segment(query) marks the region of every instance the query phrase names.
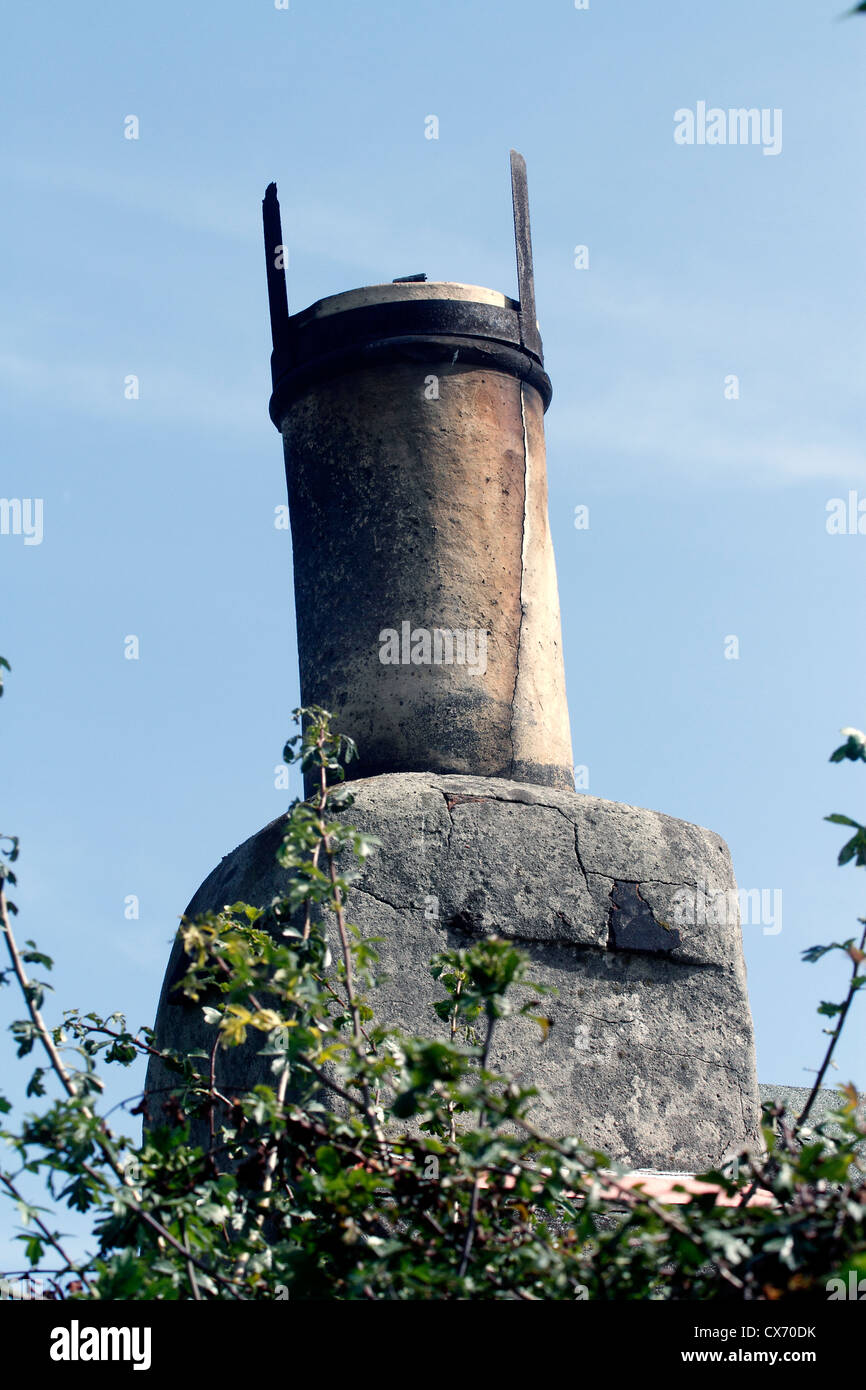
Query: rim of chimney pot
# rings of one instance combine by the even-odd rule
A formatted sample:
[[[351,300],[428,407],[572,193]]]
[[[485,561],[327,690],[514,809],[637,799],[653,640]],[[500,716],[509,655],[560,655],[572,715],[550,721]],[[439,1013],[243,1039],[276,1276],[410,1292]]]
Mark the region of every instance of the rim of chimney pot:
[[[552,385],[543,365],[543,357],[521,343],[519,303],[496,290],[457,282],[401,282],[365,286],[322,298],[289,318],[271,357],[273,392],[268,413],[278,430],[294,400],[323,380],[373,363],[414,362],[431,367],[473,366],[503,371],[537,389],[546,412],[552,397]]]

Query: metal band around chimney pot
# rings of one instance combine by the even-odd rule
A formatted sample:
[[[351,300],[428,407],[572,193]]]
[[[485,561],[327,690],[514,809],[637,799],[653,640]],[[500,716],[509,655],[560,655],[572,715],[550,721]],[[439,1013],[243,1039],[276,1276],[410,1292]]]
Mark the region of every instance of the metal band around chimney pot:
[[[519,305],[496,292],[453,284],[398,284],[351,291],[322,300],[290,318],[271,359],[273,390],[268,413],[279,430],[289,404],[318,381],[378,361],[458,362],[502,371],[528,383],[538,391],[546,411],[552,397],[552,387],[541,357],[522,344]],[[478,294],[478,298],[466,298],[466,292]],[[340,308],[341,299],[350,307]]]

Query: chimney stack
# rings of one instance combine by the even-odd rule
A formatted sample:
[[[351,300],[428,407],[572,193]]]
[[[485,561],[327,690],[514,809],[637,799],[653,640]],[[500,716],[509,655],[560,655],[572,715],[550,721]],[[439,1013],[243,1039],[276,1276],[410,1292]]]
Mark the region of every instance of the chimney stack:
[[[554,565],[547,515],[543,417],[551,396],[536,319],[524,160],[511,154],[519,296],[416,276],[335,295],[289,316],[276,188],[270,185],[263,206],[273,344],[271,418],[283,436],[291,516],[302,702],[326,707],[359,747],[350,823],[381,842],[351,886],[348,912],[362,936],[376,938],[383,978],[372,1001],[378,1022],[427,1037],[444,1029],[431,1006],[440,994],[428,971],[433,954],[490,934],[512,939],[531,957],[533,979],[548,987],[552,1026],[542,1044],[532,1021],[515,1015],[498,1029],[490,1064],[539,1089],[537,1120],[550,1133],[575,1136],[633,1167],[702,1172],[758,1137],[760,1113],[736,882],[725,841],[697,825],[574,791]],[[285,894],[285,872],[275,863],[285,820],[281,815],[224,858],[188,904],[188,918],[241,901],[264,907]],[[184,972],[183,948],[175,941],[155,1024],[158,1045],[210,1055],[214,1033],[200,1009],[179,998],[174,987]],[[223,1095],[273,1080],[259,1039],[219,1054],[219,1084]],[[146,1089],[155,1099],[175,1078],[152,1057]]]
[[[570,789],[574,786],[555,567],[549,528],[543,416],[552,394],[535,317],[525,166],[521,156],[511,153],[520,300],[476,286],[405,279],[333,295],[292,316],[288,315],[279,209],[273,184],[263,202],[273,348],[270,416],[283,437],[291,521],[302,704],[326,706],[360,747],[353,777],[412,771],[476,774]]]

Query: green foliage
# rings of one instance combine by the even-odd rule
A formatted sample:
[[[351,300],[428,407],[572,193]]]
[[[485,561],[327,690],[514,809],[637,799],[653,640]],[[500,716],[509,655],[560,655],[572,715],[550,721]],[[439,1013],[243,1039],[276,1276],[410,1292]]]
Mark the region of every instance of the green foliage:
[[[363,939],[346,914],[352,882],[376,844],[339,818],[353,803],[342,774],[355,745],[332,731],[326,710],[297,710],[303,731],[286,745],[285,758],[298,762],[314,791],[289,809],[278,859],[286,873],[284,896],[264,908],[238,902],[180,925],[188,967],[179,988],[203,1013],[213,1044],[196,1056],[158,1052],[176,1080],[166,1102],[148,1101],[146,1136],[139,1146],[116,1133],[100,1110],[99,1066],[126,1066],[157,1049],[151,1030],[130,1031],[123,1016],[66,1011],[53,1029],[40,1014],[46,984],[28,978],[27,965],[50,973],[51,961],[30,942],[18,949],[3,894],[3,925],[11,963],[1,982],[19,985],[27,1015],[10,1026],[19,1057],[41,1050],[26,1093],[45,1107],[2,1133],[18,1164],[0,1177],[18,1212],[25,1261],[37,1273],[50,1253],[56,1297],[136,1300],[271,1299],[515,1300],[824,1298],[829,1278],[866,1263],[866,1192],[854,1160],[863,1136],[852,1086],[841,1093],[833,1131],[765,1109],[765,1149],[703,1176],[715,1189],[669,1207],[625,1183],[605,1155],[538,1131],[531,1116],[536,1091],[490,1068],[491,1039],[509,1014],[522,1013],[549,1029],[524,953],[493,936],[433,958],[430,969],[442,992],[426,1039],[376,1023],[376,940]],[[253,1039],[270,1062],[271,1083],[229,1098],[220,1088],[226,1051]],[[863,951],[852,941],[810,948],[807,961],[841,949],[854,965],[847,1000],[818,1010],[836,1022],[817,1090],[854,995],[862,984]],[[81,1261],[68,1257],[58,1228],[62,1206],[91,1214],[94,1251]],[[38,1207],[22,1193],[41,1178],[50,1204]],[[3,871],[7,882],[19,847],[11,841]]]

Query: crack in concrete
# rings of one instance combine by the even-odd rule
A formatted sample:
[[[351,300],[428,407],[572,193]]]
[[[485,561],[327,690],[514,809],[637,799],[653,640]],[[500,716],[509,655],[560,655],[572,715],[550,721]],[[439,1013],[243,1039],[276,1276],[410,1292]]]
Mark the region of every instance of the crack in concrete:
[[[518,595],[520,610],[515,660],[515,674],[511,702],[511,715],[509,729],[509,737],[511,745],[511,773],[514,774],[515,764],[514,725],[515,721],[515,706],[519,680],[521,647],[525,614],[524,593],[524,584],[526,569],[527,515],[529,504],[529,453],[524,398],[524,389],[523,382],[519,382],[519,392],[523,445],[524,468],[523,472],[524,490],[521,527],[520,562],[520,582]]]
[[[351,897],[353,893],[359,896],[366,896],[371,898],[379,904],[387,906],[397,913],[417,911],[422,910],[419,908],[415,908],[410,904],[396,904],[374,892],[368,887],[355,887],[353,884],[350,888],[347,900]]]
[[[661,880],[644,877],[637,880],[630,880],[622,878],[617,879],[619,882],[628,883],[632,883],[637,886],[658,884],[664,886],[693,888],[697,888],[697,884],[687,881],[679,880],[675,881]],[[603,877],[612,877],[608,874],[599,874]],[[600,872],[595,870],[590,870],[590,872]]]
[[[693,1053],[664,1048],[651,1044],[640,1044],[640,1049],[671,1056],[683,1057],[694,1062],[709,1066],[713,1066],[727,1071],[739,1080],[742,1074],[737,1068],[727,1063],[717,1062],[697,1055]]]
[[[615,935],[613,929],[613,894],[616,886],[617,880],[613,879],[608,892],[608,905],[605,918],[605,926],[606,930],[605,943],[606,951],[615,952],[616,946]]]
[[[574,847],[578,865],[585,882],[588,888],[587,872],[582,861],[578,844],[578,824],[560,808],[551,804],[533,801],[516,801],[512,798],[494,795],[482,797],[471,795],[462,796],[452,793],[443,792],[450,816],[452,806],[467,801],[483,801],[492,800],[499,804],[518,804],[548,809],[560,815],[572,829],[574,833]]]
[[[448,832],[445,841],[446,852],[450,851],[451,841],[454,826],[451,803],[449,801],[448,794],[439,787],[431,786],[432,790],[440,792],[444,799],[449,822]]]
[[[739,1087],[739,1096],[741,1111],[742,1133],[748,1133],[749,1128],[745,1113],[744,1096],[744,1087]],[[719,1164],[722,1160],[718,1160]]]
[[[501,795],[479,796],[468,794],[464,795],[446,792],[442,788],[434,787],[445,797],[450,819],[451,807],[461,802],[472,801],[494,801],[498,803],[528,805],[550,810],[560,815],[574,830],[575,853],[581,873],[588,886],[588,875],[593,874],[605,878],[638,886],[645,884],[687,888],[698,890],[698,881],[683,879],[674,881],[645,877],[638,879],[628,879],[600,868],[585,865],[581,855],[578,840],[579,825],[577,819],[569,815],[562,808],[552,804],[533,800],[527,801]]]
[[[458,794],[447,792],[442,792],[445,797],[449,813],[455,805],[474,802],[483,802],[496,798],[467,794]]]
[[[574,833],[574,841],[575,853],[578,865],[588,891],[589,887],[587,872],[583,863],[580,851],[578,839],[578,829],[576,823],[572,822]]]
[[[641,1051],[655,1052],[667,1055],[684,1057],[704,1065],[718,1067],[728,1071],[742,1082],[742,1074],[740,1070],[730,1064],[714,1061],[694,1053],[683,1052],[665,1048],[649,1043],[630,1044],[626,1042],[625,1046],[633,1046]],[[581,1017],[609,1026],[621,1026],[635,1021],[634,1016],[627,1019],[610,1019],[582,1012]],[[738,1089],[742,1108],[743,1088],[741,1083]],[[743,1112],[743,1127],[746,1131],[745,1115]]]

